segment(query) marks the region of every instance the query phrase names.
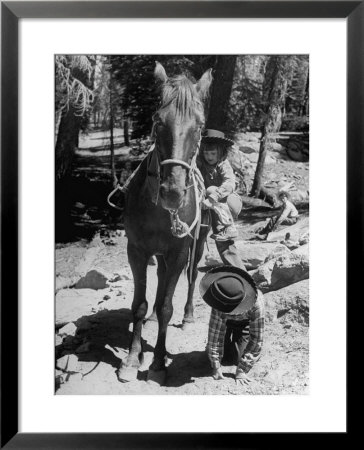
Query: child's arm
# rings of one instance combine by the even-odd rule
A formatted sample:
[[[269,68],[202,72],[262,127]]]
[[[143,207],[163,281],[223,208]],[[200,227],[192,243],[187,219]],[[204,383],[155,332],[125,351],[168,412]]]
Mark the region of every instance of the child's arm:
[[[235,189],[235,176],[232,168],[229,162],[226,160],[221,163],[219,167],[220,171],[220,174],[222,178],[222,183],[214,193],[210,195],[210,198],[215,201],[219,201],[223,199],[232,193]]]
[[[226,330],[226,319],[222,317],[222,314],[218,311],[212,308],[210,317],[208,335],[208,340],[206,349],[208,357],[210,361],[213,372],[216,375],[219,371],[221,366],[220,362],[223,354],[224,346],[224,341]]]
[[[258,297],[255,305],[250,314],[250,324],[249,326],[250,334],[248,343],[240,359],[237,369],[236,376],[242,373],[248,373],[254,364],[259,359],[262,350],[264,329],[264,314],[265,310],[264,305],[264,298],[262,293],[258,290]]]

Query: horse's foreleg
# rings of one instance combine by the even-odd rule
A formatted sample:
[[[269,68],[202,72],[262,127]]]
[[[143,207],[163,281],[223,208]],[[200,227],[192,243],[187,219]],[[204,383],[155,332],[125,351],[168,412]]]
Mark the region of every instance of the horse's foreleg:
[[[154,381],[160,384],[164,383],[166,375],[165,359],[166,355],[166,337],[168,324],[173,314],[173,306],[172,301],[177,282],[185,264],[187,256],[187,252],[185,251],[176,255],[174,252],[166,261],[166,270],[164,276],[165,281],[159,280],[158,289],[158,294],[156,300],[156,309],[159,327],[157,342],[155,348],[153,361],[149,369],[148,380]]]
[[[165,261],[163,256],[162,255],[158,255],[156,256],[158,263],[157,273],[158,281],[158,285],[157,289],[156,298],[158,298],[162,296],[164,292],[164,286],[166,267]],[[155,301],[153,306],[153,310],[150,316],[148,317],[147,322],[157,322],[156,301]]]
[[[141,338],[142,324],[147,312],[148,306],[146,299],[146,284],[147,278],[146,273],[148,257],[141,251],[132,246],[128,246],[128,256],[134,279],[134,295],[132,304],[133,324],[133,329],[132,338],[127,358],[123,360],[117,374],[120,381],[129,381],[136,378],[138,370],[141,364],[143,356]]]

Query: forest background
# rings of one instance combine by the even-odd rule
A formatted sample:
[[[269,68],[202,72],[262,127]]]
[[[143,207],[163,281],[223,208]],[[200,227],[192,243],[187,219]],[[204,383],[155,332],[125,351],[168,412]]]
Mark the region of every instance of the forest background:
[[[284,132],[292,139],[293,150],[297,150],[297,142],[304,143],[304,158],[308,158],[309,104],[309,55],[77,55],[56,55],[55,60],[55,159],[56,199],[56,241],[69,241],[79,237],[80,232],[75,230],[75,223],[78,215],[74,204],[82,206],[85,202],[76,200],[92,194],[95,203],[104,204],[108,192],[117,184],[118,174],[128,157],[119,158],[115,156],[119,148],[129,149],[135,166],[144,155],[151,143],[152,117],[158,106],[159,98],[157,87],[153,77],[155,61],[162,63],[169,76],[184,74],[193,80],[198,80],[207,69],[213,68],[213,84],[205,107],[206,127],[222,130],[236,141],[241,133],[259,133],[259,155],[252,184],[246,193],[250,197],[263,199],[273,206],[277,206],[277,200],[274,194],[265,189],[262,183],[265,162],[268,152]],[[107,156],[80,161],[76,154],[80,144],[80,136],[87,136],[91,139],[98,132],[105,132],[108,138],[93,151],[107,150]],[[95,217],[89,217],[88,225],[104,223],[108,211],[104,209],[100,217],[101,206]],[[88,226],[90,238],[95,227]],[[87,170],[82,171],[80,166],[88,165]]]

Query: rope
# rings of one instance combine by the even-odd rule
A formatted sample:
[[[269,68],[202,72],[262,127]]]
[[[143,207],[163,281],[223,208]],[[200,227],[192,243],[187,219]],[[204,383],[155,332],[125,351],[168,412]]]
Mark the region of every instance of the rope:
[[[109,205],[116,209],[123,211],[124,208],[121,208],[116,205],[110,201],[111,197],[119,190],[123,192],[124,192],[123,188],[119,185],[121,184],[117,184],[116,188],[109,194],[107,198],[107,203],[108,201]]]

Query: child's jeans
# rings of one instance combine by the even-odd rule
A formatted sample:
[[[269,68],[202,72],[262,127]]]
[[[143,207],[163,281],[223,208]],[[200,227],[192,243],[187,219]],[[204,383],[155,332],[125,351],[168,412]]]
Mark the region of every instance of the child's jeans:
[[[229,225],[233,225],[235,219],[237,219],[240,212],[242,208],[242,201],[239,195],[235,193],[232,193],[221,201],[217,202],[212,209],[214,212],[213,217],[214,215],[213,226],[214,232],[217,232]],[[216,186],[210,186],[206,191],[207,198],[219,188]]]
[[[221,202],[217,202],[218,207],[222,205],[224,214],[218,214],[216,210],[211,209],[212,227],[213,233],[218,233],[227,226],[233,225],[234,221],[238,216],[242,208],[242,202],[238,194],[232,193]],[[245,267],[240,254],[232,239],[225,241],[216,241],[216,246],[223,264],[242,268],[244,271]],[[215,186],[211,186],[206,190],[207,197],[212,192],[218,188]],[[225,219],[228,219],[227,224]]]

